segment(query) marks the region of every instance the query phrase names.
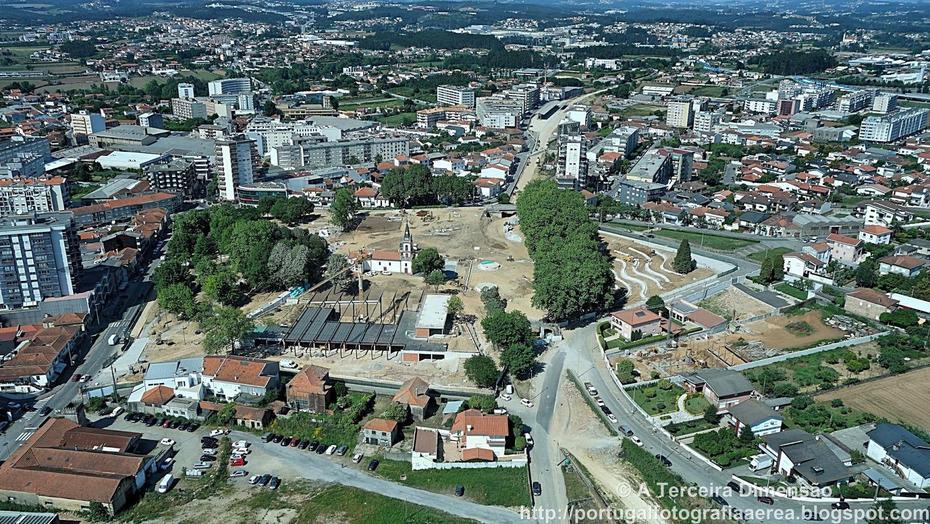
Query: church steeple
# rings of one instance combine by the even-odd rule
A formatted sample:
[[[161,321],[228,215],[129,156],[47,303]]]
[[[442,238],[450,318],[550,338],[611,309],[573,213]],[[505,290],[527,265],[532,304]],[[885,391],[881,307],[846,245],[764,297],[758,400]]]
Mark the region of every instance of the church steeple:
[[[400,245],[400,253],[402,260],[412,260],[414,252],[412,236],[409,227],[409,223],[405,220],[404,225],[404,233]]]

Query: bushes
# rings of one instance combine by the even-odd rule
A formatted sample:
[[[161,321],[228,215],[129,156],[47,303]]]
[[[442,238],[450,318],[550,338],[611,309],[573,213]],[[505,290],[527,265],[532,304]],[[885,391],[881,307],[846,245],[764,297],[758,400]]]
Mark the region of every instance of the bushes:
[[[695,448],[705,454],[714,462],[722,467],[728,467],[738,460],[745,458],[757,452],[756,440],[749,432],[747,437],[738,436],[730,427],[714,431],[695,435],[693,444]]]

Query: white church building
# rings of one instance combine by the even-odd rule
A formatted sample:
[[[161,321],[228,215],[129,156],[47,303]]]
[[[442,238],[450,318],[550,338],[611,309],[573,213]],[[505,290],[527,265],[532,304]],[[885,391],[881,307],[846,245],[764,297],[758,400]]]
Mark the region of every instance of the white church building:
[[[396,251],[392,250],[376,250],[366,253],[361,253],[357,260],[361,265],[362,271],[389,273],[393,274],[397,273],[412,274],[412,264],[415,254],[415,250],[409,226],[409,224],[405,223],[403,237],[400,243],[400,249]]]

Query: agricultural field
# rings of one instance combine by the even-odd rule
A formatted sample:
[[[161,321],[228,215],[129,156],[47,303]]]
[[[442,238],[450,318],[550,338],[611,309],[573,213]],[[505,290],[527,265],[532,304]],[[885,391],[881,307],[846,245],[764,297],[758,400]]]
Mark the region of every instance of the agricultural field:
[[[465,497],[481,504],[509,507],[529,506],[530,502],[526,468],[503,468],[428,470],[412,471],[409,462],[383,459],[376,474],[402,484],[439,493],[453,494],[456,485],[462,485],[465,489]]]
[[[844,405],[899,423],[914,425],[930,433],[930,412],[927,408],[930,403],[930,390],[926,386],[930,379],[930,368],[923,368],[901,374],[889,376],[864,383],[853,385],[816,396],[816,400],[823,401],[842,400]]]

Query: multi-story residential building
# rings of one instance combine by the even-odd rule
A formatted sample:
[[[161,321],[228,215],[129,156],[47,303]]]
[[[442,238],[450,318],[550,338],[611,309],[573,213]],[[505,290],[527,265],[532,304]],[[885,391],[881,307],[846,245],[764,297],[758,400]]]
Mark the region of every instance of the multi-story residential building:
[[[747,99],[744,103],[744,108],[747,112],[770,114],[775,114],[777,109],[777,100],[761,99]]]
[[[177,117],[183,119],[192,119],[197,118],[202,119],[206,119],[208,115],[207,106],[204,102],[193,98],[176,98],[171,100],[172,113]]]
[[[221,200],[236,201],[236,188],[241,185],[251,184],[255,178],[255,174],[258,168],[260,159],[254,141],[242,137],[220,140],[216,141],[214,167],[218,190]]]
[[[45,164],[52,160],[49,141],[45,138],[28,137],[16,135],[7,140],[0,141],[0,177],[38,177],[45,173]]]
[[[504,91],[504,96],[517,101],[522,105],[521,116],[529,112],[539,105],[540,95],[540,91],[537,84],[527,83],[515,85]]]
[[[0,179],[0,217],[5,217],[13,215],[21,215],[36,212],[41,213],[59,211],[64,211],[70,201],[67,180],[61,177],[54,177],[50,178],[28,178]]]
[[[78,113],[70,115],[70,120],[72,131],[76,143],[85,143],[90,134],[101,132],[105,130],[106,126],[104,117],[98,113],[91,113],[82,110]]]
[[[646,152],[627,174],[627,180],[631,180],[649,183],[667,184],[671,178],[674,170],[673,165],[672,156],[656,149]]]
[[[705,133],[712,133],[716,125],[723,121],[725,113],[720,110],[713,111],[697,111],[694,116],[693,128],[696,132]]]
[[[278,362],[254,359],[238,356],[205,356],[203,362],[202,378],[204,386],[211,390],[216,397],[221,399],[232,400],[241,395],[260,398],[270,391],[276,390],[280,381]]]
[[[887,228],[893,228],[895,224],[902,224],[910,222],[913,219],[914,215],[904,207],[890,202],[876,201],[871,201],[857,206],[856,213],[864,215],[864,226],[876,225]]]
[[[641,206],[648,202],[658,201],[666,190],[666,186],[662,184],[632,180],[623,180],[619,182],[617,194],[617,199],[620,203],[633,206]]]
[[[859,131],[859,139],[863,141],[887,143],[892,142],[921,131],[928,127],[928,116],[930,116],[930,109],[923,108],[902,109],[882,116],[870,116],[862,120]]]
[[[501,129],[515,127],[520,123],[524,110],[524,103],[518,100],[502,97],[504,96],[496,96],[492,97],[481,97],[476,100],[476,111],[477,117],[481,125],[490,128]]]
[[[151,189],[164,192],[180,194],[185,196],[189,196],[194,193],[196,179],[193,162],[178,159],[165,163],[150,164],[145,170]]]
[[[587,129],[591,127],[592,115],[590,108],[583,105],[572,105],[566,114],[566,118],[570,121],[578,123],[583,129]]]
[[[694,117],[692,100],[672,100],[668,102],[666,118],[666,124],[672,127],[681,128],[689,128],[692,126]]]
[[[72,213],[62,212],[58,213],[34,214],[4,218],[0,223],[0,308],[11,309],[35,305],[46,298],[67,296],[75,293],[75,283],[81,267],[78,241]]]
[[[399,155],[409,155],[410,151],[409,139],[402,137],[390,137],[353,140],[344,140],[331,142],[301,143],[288,146],[282,146],[271,150],[271,164],[284,169],[316,168],[332,167],[372,162],[392,159]]]
[[[587,172],[588,168],[586,155],[588,146],[587,139],[582,135],[564,137],[559,143],[559,152],[556,179],[559,187],[576,190],[585,186],[587,182]]]
[[[210,81],[208,84],[208,96],[219,95],[251,93],[252,89],[250,78],[227,78]]]
[[[139,115],[138,118],[139,125],[142,127],[151,127],[160,129],[164,128],[164,119],[162,115],[158,113],[148,112]]]
[[[460,86],[442,85],[437,87],[436,93],[437,97],[437,102],[439,105],[462,106],[468,108],[475,108],[475,89],[465,86]]]
[[[191,99],[195,97],[195,92],[194,85],[189,83],[178,83],[178,98],[185,99]]]
[[[880,93],[874,97],[872,105],[872,111],[877,113],[886,114],[893,112],[897,109],[897,95],[886,93]]]
[[[847,113],[854,113],[871,107],[875,96],[875,91],[870,89],[863,89],[854,92],[845,94],[839,98],[837,108],[840,112]]]

